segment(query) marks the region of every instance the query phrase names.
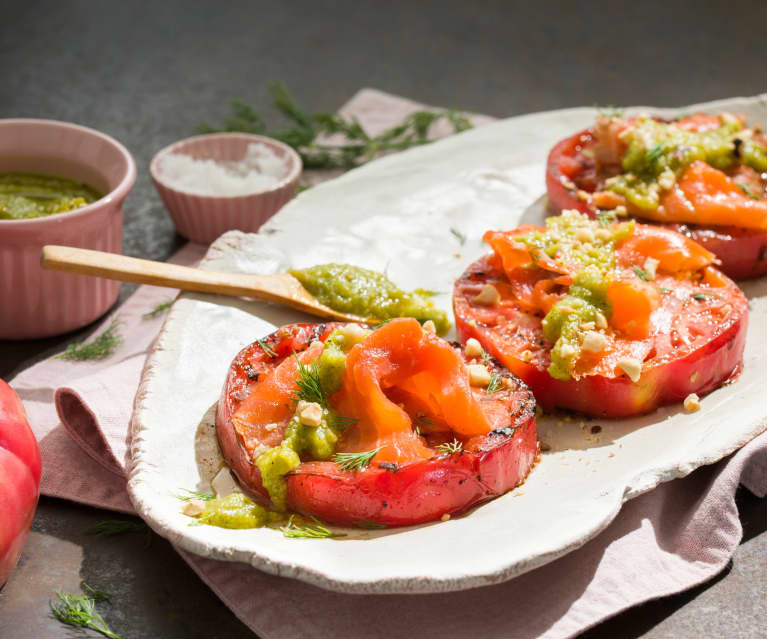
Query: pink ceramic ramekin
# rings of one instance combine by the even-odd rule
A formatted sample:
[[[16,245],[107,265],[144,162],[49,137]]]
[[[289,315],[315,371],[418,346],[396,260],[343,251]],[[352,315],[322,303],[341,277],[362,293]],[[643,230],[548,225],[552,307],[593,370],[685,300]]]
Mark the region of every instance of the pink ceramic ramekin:
[[[0,172],[24,172],[48,174],[84,182],[106,195],[94,203],[73,211],[28,220],[0,220],[0,339],[18,339],[37,338],[61,334],[83,326],[100,316],[115,302],[120,288],[120,282],[94,277],[45,271],[39,266],[42,245],[57,244],[120,253],[122,249],[123,201],[135,182],[136,172],[135,162],[125,147],[109,136],[89,128],[64,122],[32,119],[0,119]]]
[[[150,163],[150,173],[154,184],[168,211],[177,230],[181,235],[194,242],[209,244],[223,233],[235,229],[253,233],[294,196],[302,168],[301,158],[292,148],[272,138],[244,133],[219,133],[192,137],[173,144],[159,151]],[[212,196],[183,192],[171,187],[164,181],[160,168],[160,160],[165,154],[175,153],[188,155],[197,159],[236,162],[244,158],[249,143],[262,143],[272,148],[285,162],[285,176],[272,188],[251,194],[234,196]]]

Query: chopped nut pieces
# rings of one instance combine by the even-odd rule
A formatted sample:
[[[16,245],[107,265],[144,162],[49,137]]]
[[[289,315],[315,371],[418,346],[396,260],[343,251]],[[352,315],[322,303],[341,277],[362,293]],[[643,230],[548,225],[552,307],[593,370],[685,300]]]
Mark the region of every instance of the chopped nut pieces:
[[[576,353],[576,349],[571,345],[566,343],[560,348],[561,355],[565,358],[573,357]]]
[[[441,521],[445,522],[448,521],[451,517],[452,516],[448,513],[442,514]]]
[[[433,321],[431,320],[427,320],[422,326],[422,328],[424,332],[428,332],[434,334],[436,334],[436,327]]]
[[[471,364],[466,368],[468,368],[470,384],[473,386],[481,387],[485,387],[491,382],[491,374],[487,367],[481,364]]]
[[[483,352],[483,348],[478,340],[474,338],[469,338],[466,342],[464,352],[467,358],[471,359],[472,358],[481,357]]]
[[[500,300],[500,295],[497,289],[491,284],[485,284],[479,294],[474,297],[473,301],[478,304],[486,306],[497,306]]]
[[[322,406],[315,402],[311,402],[299,401],[296,408],[296,413],[301,424],[310,427],[317,427],[321,424],[323,412]]]
[[[649,257],[645,261],[644,266],[644,270],[648,275],[651,279],[655,279],[657,268],[659,264],[659,260]]]
[[[590,229],[586,228],[577,228],[575,235],[576,239],[580,242],[592,242],[594,238],[594,235]]]
[[[659,175],[658,180],[658,185],[660,189],[665,191],[669,190],[674,186],[676,179],[674,172],[670,169],[666,169]]]
[[[700,399],[698,395],[694,393],[690,393],[685,399],[683,403],[684,408],[685,412],[691,413],[698,411],[701,407]]]
[[[623,358],[617,361],[617,367],[624,371],[631,380],[633,382],[637,382],[641,376],[642,366],[642,361],[632,358]]]
[[[589,330],[584,333],[581,346],[584,351],[596,353],[603,351],[608,346],[608,339],[604,334],[594,331]]]
[[[205,508],[205,504],[202,500],[198,499],[193,499],[183,504],[181,511],[184,515],[194,517],[199,516],[203,512]]]
[[[606,329],[608,325],[607,320],[603,313],[597,312],[595,320],[595,324],[598,329]]]

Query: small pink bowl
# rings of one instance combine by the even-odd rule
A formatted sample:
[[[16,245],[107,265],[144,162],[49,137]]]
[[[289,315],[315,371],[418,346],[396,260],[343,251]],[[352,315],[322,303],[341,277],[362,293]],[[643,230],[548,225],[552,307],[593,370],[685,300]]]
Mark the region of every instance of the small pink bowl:
[[[150,171],[153,182],[168,211],[177,230],[181,235],[194,242],[209,244],[226,231],[235,229],[254,233],[273,215],[294,196],[302,168],[301,158],[292,148],[272,138],[244,133],[218,133],[192,137],[173,144],[159,151],[150,163]],[[284,177],[273,187],[252,194],[231,196],[203,195],[177,190],[164,181],[160,168],[162,156],[172,153],[184,154],[197,159],[209,159],[225,162],[238,162],[244,158],[250,143],[261,143],[270,147],[285,163]]]
[[[90,128],[59,121],[31,119],[0,119],[0,172],[24,172],[48,174],[84,182],[106,195],[82,208],[45,217],[22,220],[0,220],[0,339],[18,339],[37,338],[61,334],[86,325],[107,311],[117,298],[121,283],[101,278],[44,271],[40,266],[41,248],[47,244],[57,244],[117,253],[122,251],[123,201],[135,182],[136,172],[135,162],[125,147],[111,137]]]

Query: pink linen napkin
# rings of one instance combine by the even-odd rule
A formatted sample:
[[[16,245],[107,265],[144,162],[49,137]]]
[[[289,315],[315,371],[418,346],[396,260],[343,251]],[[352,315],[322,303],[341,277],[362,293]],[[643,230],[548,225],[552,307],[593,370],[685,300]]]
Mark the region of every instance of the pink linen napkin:
[[[208,560],[179,550],[186,561],[240,619],[264,639],[295,639],[308,636],[336,637],[349,636],[349,629],[365,627],[369,639],[425,635],[449,639],[479,635],[488,639],[516,637],[568,638],[619,612],[644,601],[688,589],[712,577],[725,567],[743,535],[733,497],[740,482],[761,498],[767,493],[767,437],[765,433],[730,457],[628,502],[614,522],[596,538],[564,557],[503,584],[454,593],[427,595],[346,595],[326,591],[298,581],[271,576],[247,565]],[[101,332],[116,318],[125,340],[112,356],[101,361],[73,362],[53,358],[32,366],[10,382],[23,400],[43,455],[42,494],[129,513],[134,512],[126,493],[124,473],[128,424],[143,364],[164,318],[144,316],[175,292],[144,285],[101,325]],[[370,132],[377,132],[423,106],[398,97],[367,89],[357,94],[342,110],[346,115],[355,115]],[[204,255],[204,247],[189,244],[170,260],[177,263],[194,264]],[[477,115],[478,124],[492,119]]]

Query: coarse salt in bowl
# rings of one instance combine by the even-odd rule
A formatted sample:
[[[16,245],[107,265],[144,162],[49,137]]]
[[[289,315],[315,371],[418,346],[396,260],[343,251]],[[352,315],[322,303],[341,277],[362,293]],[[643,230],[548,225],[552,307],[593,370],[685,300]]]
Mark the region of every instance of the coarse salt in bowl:
[[[226,231],[235,229],[253,233],[294,196],[302,168],[301,158],[292,148],[276,140],[262,136],[240,133],[218,133],[192,137],[168,146],[157,153],[150,164],[150,173],[154,184],[178,232],[191,241],[208,244]]]

